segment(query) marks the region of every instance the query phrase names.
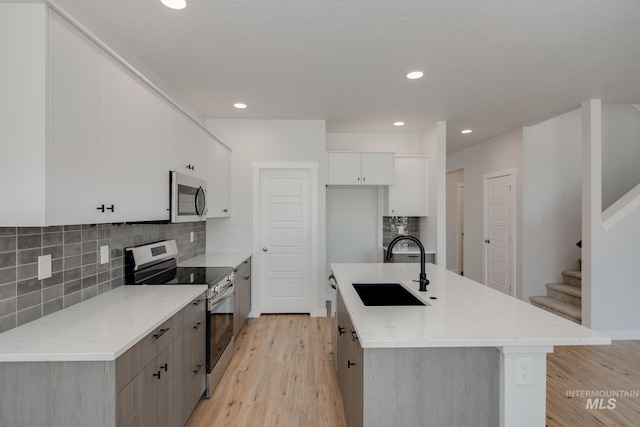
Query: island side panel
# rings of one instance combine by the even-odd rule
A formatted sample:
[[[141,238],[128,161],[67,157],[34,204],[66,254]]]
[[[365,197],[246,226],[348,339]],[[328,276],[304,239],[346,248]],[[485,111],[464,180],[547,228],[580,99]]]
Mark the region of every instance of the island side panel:
[[[383,427],[394,425],[407,426],[432,425],[440,425],[480,427],[493,427],[500,424],[500,352],[495,348],[400,348],[378,349],[364,348],[364,426]]]
[[[1,362],[0,370],[0,426],[14,426],[47,427],[51,426],[80,427],[90,426],[95,427],[115,427],[115,362]]]

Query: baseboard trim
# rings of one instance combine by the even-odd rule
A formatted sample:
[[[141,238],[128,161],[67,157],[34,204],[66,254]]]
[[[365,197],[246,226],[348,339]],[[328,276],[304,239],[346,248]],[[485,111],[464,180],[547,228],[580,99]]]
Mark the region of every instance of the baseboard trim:
[[[314,310],[310,313],[311,318],[312,317],[328,317],[328,313],[326,308],[318,308]]]
[[[640,339],[640,330],[632,330],[628,331],[597,331],[609,337],[613,340],[636,340]]]

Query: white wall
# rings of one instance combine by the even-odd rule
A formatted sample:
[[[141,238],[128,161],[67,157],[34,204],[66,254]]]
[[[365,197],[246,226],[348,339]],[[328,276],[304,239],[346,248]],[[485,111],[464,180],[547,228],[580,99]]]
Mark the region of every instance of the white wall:
[[[602,105],[602,207],[603,211],[611,205],[640,182],[640,129],[640,111],[630,105]]]
[[[522,191],[522,150],[523,132],[521,128],[452,155],[446,159],[447,171],[453,171],[464,168],[464,236],[464,275],[483,284],[484,279],[483,252],[484,248],[483,213],[483,184],[482,175],[484,174],[512,169],[516,170],[516,237],[516,258],[515,262],[516,274],[516,297],[522,298]]]
[[[420,135],[411,133],[327,133],[326,151],[356,151],[379,152],[393,152],[397,154],[420,154]]]
[[[583,103],[582,117],[583,150],[584,154],[583,205],[583,324],[617,339],[640,339],[640,311],[638,305],[640,294],[637,263],[637,247],[640,240],[640,209],[634,210],[606,232],[601,226],[602,218],[602,171],[601,167],[602,137],[602,123],[601,104],[598,99]]]
[[[523,215],[522,219],[523,235],[523,261],[522,266],[523,288],[523,298],[526,302],[530,296],[546,295],[546,283],[562,283],[561,271],[575,269],[582,251],[575,245],[581,238],[581,180],[582,176],[581,113],[578,109],[553,118],[534,126],[524,128],[523,145]]]
[[[446,227],[447,241],[446,245],[447,255],[447,263],[446,268],[457,273],[459,272],[458,259],[458,217],[457,194],[458,184],[463,184],[464,180],[464,171],[462,169],[446,174]]]
[[[327,283],[327,274],[325,270],[326,243],[325,188],[326,165],[325,144],[325,122],[317,120],[211,120],[206,121],[207,128],[232,149],[231,162],[231,218],[207,219],[207,252],[252,252],[252,161],[297,162],[318,162],[320,166],[318,172],[318,255],[318,288],[315,295],[318,305],[317,310],[323,310]]]
[[[446,180],[445,176],[446,152],[446,122],[440,121],[424,131],[420,136],[420,146],[421,154],[427,155],[427,194],[428,216],[421,219],[420,225],[421,235],[420,239],[427,250],[436,252],[436,264],[446,267]]]

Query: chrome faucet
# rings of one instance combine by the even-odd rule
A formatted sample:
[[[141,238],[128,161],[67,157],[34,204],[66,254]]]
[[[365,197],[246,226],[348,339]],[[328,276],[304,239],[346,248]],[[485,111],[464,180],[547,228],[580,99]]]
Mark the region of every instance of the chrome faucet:
[[[420,252],[420,259],[421,267],[419,279],[419,291],[426,292],[429,281],[426,276],[425,268],[426,260],[426,256],[424,247],[420,241],[420,240],[412,236],[406,235],[400,235],[393,239],[388,246],[386,257],[386,261],[391,260],[393,247],[401,240],[410,240],[414,242],[418,245]]]

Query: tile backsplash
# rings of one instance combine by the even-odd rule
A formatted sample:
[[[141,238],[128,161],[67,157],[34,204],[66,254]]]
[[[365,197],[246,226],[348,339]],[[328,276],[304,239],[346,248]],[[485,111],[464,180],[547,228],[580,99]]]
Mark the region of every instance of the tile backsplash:
[[[73,305],[124,284],[124,249],[128,247],[168,239],[176,239],[181,261],[206,252],[206,222],[200,222],[177,224],[102,224],[42,227],[0,227],[0,333]],[[49,254],[52,259],[52,277],[38,281],[38,256]],[[109,262],[100,265],[100,246],[109,245]],[[194,242],[190,242],[190,232],[194,232]]]
[[[419,239],[420,237],[420,217],[391,217],[383,216],[383,246],[387,246],[393,239],[400,234],[410,235]],[[402,234],[398,232],[400,226],[404,229]],[[411,241],[410,245],[414,245]]]

